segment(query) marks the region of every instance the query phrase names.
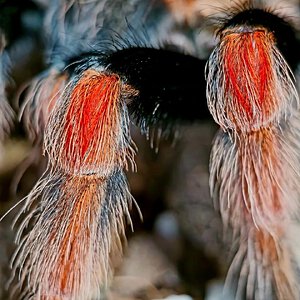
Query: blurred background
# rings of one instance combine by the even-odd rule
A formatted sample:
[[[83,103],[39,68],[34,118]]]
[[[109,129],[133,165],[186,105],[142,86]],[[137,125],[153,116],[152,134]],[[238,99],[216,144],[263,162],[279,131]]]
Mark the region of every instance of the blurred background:
[[[138,173],[127,173],[131,191],[143,215],[142,221],[137,210],[134,206],[132,212],[134,232],[129,228],[127,233],[128,241],[124,248],[124,260],[116,266],[115,275],[110,287],[103,295],[103,299],[114,300],[156,299],[205,300],[230,299],[230,295],[222,295],[222,288],[229,260],[229,241],[224,241],[224,234],[218,212],[214,209],[208,186],[208,169],[210,148],[218,127],[210,120],[180,127],[176,138],[162,139],[152,148],[150,143],[134,124],[132,124],[132,136],[138,148],[137,161]],[[22,122],[18,122],[18,107],[23,98],[21,92],[29,81],[46,68],[43,25],[43,18],[48,5],[46,0],[0,0],[0,27],[6,38],[6,51],[9,58],[6,62],[8,73],[5,83],[5,89],[7,97],[16,114],[10,136],[4,141],[0,157],[0,217],[25,196],[26,196],[45,169],[46,163],[41,147],[34,147],[27,137]],[[174,36],[185,51],[206,59],[215,43],[213,35],[215,29],[207,24],[206,18],[224,10],[232,1],[166,0],[175,25]],[[0,300],[9,299],[6,287],[10,274],[10,259],[15,247],[14,241],[16,229],[12,228],[13,220],[21,207],[17,205],[0,223]],[[288,16],[298,16],[298,1],[267,1],[272,5],[281,5]],[[195,36],[193,44],[183,37],[189,36],[192,31]],[[174,296],[181,295],[180,299]]]

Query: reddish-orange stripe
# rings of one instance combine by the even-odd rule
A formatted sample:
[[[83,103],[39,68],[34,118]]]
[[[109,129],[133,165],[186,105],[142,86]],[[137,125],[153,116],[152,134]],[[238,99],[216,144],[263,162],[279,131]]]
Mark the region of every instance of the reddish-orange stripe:
[[[271,63],[270,52],[270,39],[264,31],[255,31],[253,32],[227,34],[224,38],[227,46],[224,52],[224,73],[227,74],[225,86],[226,88],[226,94],[231,95],[234,100],[235,98],[237,104],[236,111],[240,112],[244,115],[245,114],[249,121],[253,119],[254,105],[255,104],[261,109],[262,117],[268,117],[271,94],[270,96],[270,92],[273,87],[272,76],[273,72]],[[251,89],[252,93],[250,96],[249,91],[250,85],[252,85]],[[252,103],[251,101],[255,101],[257,103]]]
[[[113,74],[112,75],[102,74],[92,70],[85,72],[82,77],[76,85],[70,97],[70,102],[66,114],[66,129],[65,127],[66,137],[64,146],[64,152],[68,163],[72,168],[72,163],[79,159],[81,164],[85,162],[105,163],[108,158],[112,156],[113,146],[116,142],[114,138],[118,128],[118,103],[120,96],[120,80],[118,76]],[[101,154],[97,156],[95,152],[101,144]]]
[[[90,245],[90,227],[92,227],[94,222],[99,222],[95,217],[101,203],[97,200],[96,194],[97,186],[101,185],[102,181],[98,179],[86,177],[74,177],[67,180],[63,187],[65,192],[61,200],[63,209],[71,209],[69,203],[70,199],[73,198],[72,217],[69,219],[63,234],[58,251],[58,260],[53,264],[50,278],[48,279],[51,284],[51,293],[56,293],[61,296],[72,296],[76,291],[76,285],[82,284],[86,270],[86,259],[89,252],[85,253],[84,248],[91,252]],[[68,221],[61,219],[64,215],[58,218],[56,224],[63,224]],[[49,244],[54,242],[50,240],[57,238],[54,231],[50,239]],[[74,197],[74,188],[78,193]],[[94,270],[88,270],[92,272]]]

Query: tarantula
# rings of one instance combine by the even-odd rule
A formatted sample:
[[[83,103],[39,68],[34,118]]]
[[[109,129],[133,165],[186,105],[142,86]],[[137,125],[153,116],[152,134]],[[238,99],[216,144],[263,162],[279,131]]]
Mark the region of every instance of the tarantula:
[[[135,156],[138,150],[132,135],[131,121],[153,142],[174,135],[190,124],[212,119],[220,128],[213,141],[209,164],[209,183],[211,199],[219,213],[231,242],[227,242],[232,257],[226,279],[226,286],[232,291],[236,299],[276,299],[287,300],[300,298],[298,246],[295,240],[299,231],[300,173],[300,117],[297,78],[300,45],[296,22],[285,16],[286,11],[269,7],[270,3],[255,1],[226,4],[226,8],[194,0],[138,0],[114,1],[52,0],[48,2],[38,1],[43,7],[45,57],[46,69],[30,81],[22,92],[20,114],[29,137],[36,147],[42,147],[48,162],[45,171],[27,196],[21,200],[23,207],[16,218],[19,228],[16,239],[18,245],[12,259],[11,294],[19,299],[100,299],[113,274],[115,260],[121,257],[127,222],[133,227],[130,215],[132,205],[138,206],[128,187],[125,171],[136,170]],[[13,113],[5,99],[6,72],[3,67],[9,51],[5,49],[5,25],[1,35],[0,114],[0,138],[3,140],[12,123]]]

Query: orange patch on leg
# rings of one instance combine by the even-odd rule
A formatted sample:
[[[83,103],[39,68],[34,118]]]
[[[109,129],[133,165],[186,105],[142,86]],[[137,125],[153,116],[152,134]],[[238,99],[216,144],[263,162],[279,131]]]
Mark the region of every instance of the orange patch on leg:
[[[227,75],[225,79],[225,92],[228,97],[228,101],[231,101],[237,114],[235,116],[238,120],[233,119],[232,121],[241,123],[246,122],[251,124],[268,120],[277,108],[274,102],[274,98],[273,94],[275,89],[274,82],[274,73],[271,56],[273,41],[269,34],[262,30],[257,30],[252,32],[230,33],[224,35],[223,39],[224,47],[223,51],[224,59],[224,68],[223,72]]]
[[[61,159],[67,164],[70,171],[80,169],[85,173],[91,173],[96,172],[100,164],[103,169],[111,169],[115,163],[120,136],[120,116],[119,105],[121,89],[121,84],[119,76],[113,74],[109,75],[100,73],[93,70],[87,70],[77,83],[70,96],[70,100],[66,111],[65,134],[65,139],[62,146],[64,150],[63,153],[65,157]]]
[[[61,200],[61,209],[64,213],[59,214],[53,227],[53,233],[49,238],[49,246],[56,243],[59,238],[59,246],[56,250],[55,259],[51,268],[52,271],[47,279],[49,286],[43,289],[55,294],[53,300],[56,297],[72,297],[83,290],[83,285],[87,282],[93,285],[93,279],[98,278],[101,274],[101,269],[95,263],[93,257],[95,254],[95,247],[100,247],[100,245],[96,245],[92,242],[96,239],[99,211],[101,204],[100,199],[104,197],[104,190],[102,195],[97,194],[100,185],[104,185],[101,179],[82,176],[80,177],[73,177],[66,181],[63,188],[64,192]],[[68,210],[71,217],[67,221],[65,218]],[[74,203],[69,208],[72,197]],[[65,223],[64,228],[58,227]],[[74,193],[74,188],[77,192],[75,197]],[[47,283],[43,282],[46,286]]]

